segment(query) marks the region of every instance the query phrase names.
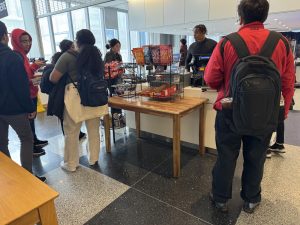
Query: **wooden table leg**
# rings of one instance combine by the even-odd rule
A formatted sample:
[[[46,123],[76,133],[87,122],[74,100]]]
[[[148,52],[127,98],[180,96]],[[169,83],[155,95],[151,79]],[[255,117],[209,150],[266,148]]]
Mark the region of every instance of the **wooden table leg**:
[[[175,177],[179,177],[180,175],[180,156],[181,152],[180,147],[180,116],[178,115],[174,115],[173,118],[173,176]]]
[[[111,148],[110,133],[109,115],[110,114],[108,114],[104,116],[104,124],[105,134],[105,138],[106,152],[111,152]]]
[[[50,201],[38,208],[39,213],[40,217],[40,224],[45,225],[58,225],[57,217],[54,204],[54,200],[52,200]]]
[[[139,112],[135,112],[135,118],[136,128],[137,138],[140,138],[140,113]]]
[[[204,105],[202,104],[199,108],[199,152],[202,156],[203,155],[205,154],[204,137]]]

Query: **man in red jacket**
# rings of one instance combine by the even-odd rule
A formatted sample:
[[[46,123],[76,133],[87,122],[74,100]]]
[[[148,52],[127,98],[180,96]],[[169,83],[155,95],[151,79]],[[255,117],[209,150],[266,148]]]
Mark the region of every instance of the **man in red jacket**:
[[[228,210],[226,202],[231,198],[232,184],[236,163],[240,150],[242,140],[243,142],[243,147],[244,165],[242,177],[242,185],[241,196],[244,201],[243,210],[251,214],[261,201],[261,188],[260,186],[263,175],[264,164],[271,134],[265,134],[265,138],[258,138],[254,136],[241,135],[233,131],[225,119],[225,113],[222,109],[221,101],[224,97],[225,90],[229,90],[230,78],[233,68],[238,59],[238,56],[234,49],[233,45],[228,41],[223,45],[224,38],[216,47],[206,68],[205,75],[205,82],[211,87],[218,90],[218,96],[214,106],[217,111],[215,126],[216,132],[216,141],[218,157],[212,173],[213,174],[212,191],[210,197],[214,204],[220,211],[225,212]],[[239,29],[238,33],[244,41],[249,49],[250,55],[258,54],[262,48],[270,32],[269,30],[265,29],[263,24],[267,19],[269,8],[269,4],[267,0],[242,0],[238,7],[241,28]],[[282,88],[282,93],[285,103],[285,119],[287,116],[294,90],[294,85],[295,73],[293,56],[284,38],[279,40],[271,58],[275,64],[281,76]],[[223,48],[223,54],[220,52]]]
[[[20,58],[21,57],[25,67],[30,83],[30,94],[33,102],[35,106],[36,109],[37,107],[37,103],[38,87],[33,84],[32,80],[34,77],[35,72],[41,67],[45,65],[45,62],[38,60],[37,59],[34,63],[30,64],[29,60],[27,57],[32,45],[32,37],[25,31],[21,29],[14,29],[11,34],[11,43],[15,52],[19,54]],[[35,128],[34,120],[35,118],[31,119],[30,120],[30,124],[32,131],[34,139],[34,144],[33,155],[36,156],[40,156],[45,154],[45,152],[42,148],[48,144],[48,141],[43,141],[38,139],[36,135]]]

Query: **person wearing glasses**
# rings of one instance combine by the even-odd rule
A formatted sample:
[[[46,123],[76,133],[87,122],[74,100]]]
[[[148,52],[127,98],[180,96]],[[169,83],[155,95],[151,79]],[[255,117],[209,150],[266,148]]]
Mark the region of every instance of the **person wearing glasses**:
[[[32,63],[31,64],[27,56],[27,55],[30,51],[32,44],[32,38],[29,33],[24,30],[20,29],[14,29],[11,34],[11,43],[13,47],[14,52],[17,53],[23,62],[29,81],[31,98],[34,104],[35,108],[37,108],[37,103],[38,87],[33,84],[32,80],[34,77],[35,72],[41,67],[45,65],[45,61],[40,60],[36,60]],[[30,124],[34,139],[34,141],[33,156],[37,157],[43,155],[45,155],[45,151],[42,148],[48,144],[48,141],[40,140],[37,137],[35,129],[35,122],[34,124],[35,117],[31,119],[30,120]]]

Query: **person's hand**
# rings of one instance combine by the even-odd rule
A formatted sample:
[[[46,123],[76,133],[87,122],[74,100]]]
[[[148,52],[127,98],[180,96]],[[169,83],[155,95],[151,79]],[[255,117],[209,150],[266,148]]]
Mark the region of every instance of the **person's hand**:
[[[42,67],[46,65],[45,61],[38,60],[37,59],[34,63],[40,67]]]
[[[34,119],[36,115],[37,112],[32,112],[34,113],[29,113],[28,116],[29,119]]]

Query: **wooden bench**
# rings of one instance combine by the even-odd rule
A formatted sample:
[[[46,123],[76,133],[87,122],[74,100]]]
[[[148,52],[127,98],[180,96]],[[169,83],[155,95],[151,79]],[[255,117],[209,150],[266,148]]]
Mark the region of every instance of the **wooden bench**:
[[[42,182],[23,168],[18,165],[0,151],[0,224],[17,225],[32,225],[38,223],[44,225],[57,225],[58,223],[54,203],[54,199],[58,197],[58,193]]]

